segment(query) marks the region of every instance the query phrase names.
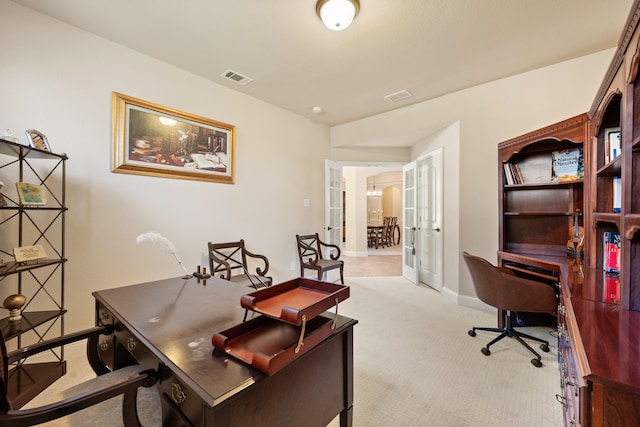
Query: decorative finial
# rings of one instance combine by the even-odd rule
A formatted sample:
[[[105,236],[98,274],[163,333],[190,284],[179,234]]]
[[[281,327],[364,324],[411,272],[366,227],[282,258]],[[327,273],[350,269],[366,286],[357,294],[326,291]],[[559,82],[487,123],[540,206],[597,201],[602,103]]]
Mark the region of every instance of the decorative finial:
[[[9,321],[14,322],[22,319],[21,313],[21,309],[26,302],[26,296],[19,294],[12,294],[5,298],[3,305],[5,308],[9,310]]]

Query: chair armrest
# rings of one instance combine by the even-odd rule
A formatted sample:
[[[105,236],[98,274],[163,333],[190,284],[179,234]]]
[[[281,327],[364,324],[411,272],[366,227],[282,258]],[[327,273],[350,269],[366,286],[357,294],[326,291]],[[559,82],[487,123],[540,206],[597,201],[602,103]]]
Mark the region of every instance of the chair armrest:
[[[339,246],[327,243],[321,242],[323,241],[318,240],[321,246],[336,250],[335,254],[330,252],[330,257],[332,260],[336,260],[340,258],[340,254],[341,254]]]
[[[21,348],[11,352],[7,356],[7,363],[10,364],[38,353],[75,342],[101,335],[111,335],[114,331],[114,325],[105,325],[87,329],[40,342],[32,345]]]
[[[255,254],[245,249],[245,255],[250,257],[252,258],[259,259],[263,261],[265,266],[264,269],[256,268],[256,270],[257,274],[261,276],[265,276],[269,269],[269,262],[267,257],[263,255],[259,254]]]
[[[24,426],[29,426],[46,422],[55,418],[59,418],[70,414],[102,402],[116,396],[126,393],[134,392],[140,387],[151,387],[157,382],[157,372],[151,369],[130,375],[127,377],[106,386],[98,387],[94,390],[76,395],[58,402],[53,403],[30,409],[10,410],[3,414],[0,414],[0,425],[9,425],[17,427]]]
[[[214,254],[210,252],[209,254],[210,260],[210,265],[211,275],[215,276],[215,274],[220,273],[219,277],[228,281],[231,277],[231,269],[230,265],[227,261],[222,259],[218,257]],[[220,270],[215,271],[213,265],[213,261],[223,266],[226,270],[226,274]]]

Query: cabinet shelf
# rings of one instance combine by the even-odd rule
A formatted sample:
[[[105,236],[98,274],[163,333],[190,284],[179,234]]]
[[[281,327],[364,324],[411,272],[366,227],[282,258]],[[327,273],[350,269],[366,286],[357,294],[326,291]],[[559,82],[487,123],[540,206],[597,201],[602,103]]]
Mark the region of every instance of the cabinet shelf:
[[[597,170],[596,174],[599,176],[604,175],[619,176],[621,172],[622,160],[622,155],[618,155],[614,160]]]
[[[619,213],[610,213],[594,212],[592,215],[593,224],[596,226],[600,223],[607,223],[616,224],[619,229],[620,221],[621,217]]]
[[[0,319],[0,328],[6,340],[16,337],[38,326],[50,321],[58,318],[66,313],[66,310],[60,310],[54,311],[40,311],[28,312],[26,311],[22,313],[22,319],[16,322],[11,322],[8,317]]]
[[[578,180],[567,181],[557,182],[547,182],[533,183],[515,184],[509,185],[505,184],[503,188],[504,191],[523,190],[531,189],[531,190],[547,188],[551,188],[564,187],[583,184],[583,180],[582,179]]]
[[[54,159],[66,160],[69,157],[64,153],[59,154],[43,150],[38,149],[17,143],[5,140],[0,138],[0,154],[2,154],[13,157],[27,158]]]
[[[0,268],[0,279],[5,276],[16,274],[35,269],[58,264],[61,264],[67,261],[65,258],[60,259],[58,258],[46,258],[37,261],[37,262],[22,263],[12,262],[7,262],[5,267]]]
[[[65,211],[69,209],[65,207],[58,207],[52,206],[54,207],[40,206],[4,206],[0,208],[0,210],[26,211],[55,211],[57,212],[62,210]]]
[[[569,212],[504,212],[505,217],[506,216],[573,216],[573,213]]]
[[[66,361],[26,364],[19,365],[9,370],[7,385],[7,393],[10,397],[13,408],[17,409],[22,407],[49,386],[66,373]]]

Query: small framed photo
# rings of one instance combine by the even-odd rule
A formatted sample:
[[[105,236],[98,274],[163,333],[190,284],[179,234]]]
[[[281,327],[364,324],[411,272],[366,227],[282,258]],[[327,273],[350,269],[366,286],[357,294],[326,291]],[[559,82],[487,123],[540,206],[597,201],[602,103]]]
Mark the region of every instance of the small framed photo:
[[[25,132],[28,140],[31,147],[41,150],[46,151],[51,151],[47,138],[44,134],[34,129],[30,129]]]

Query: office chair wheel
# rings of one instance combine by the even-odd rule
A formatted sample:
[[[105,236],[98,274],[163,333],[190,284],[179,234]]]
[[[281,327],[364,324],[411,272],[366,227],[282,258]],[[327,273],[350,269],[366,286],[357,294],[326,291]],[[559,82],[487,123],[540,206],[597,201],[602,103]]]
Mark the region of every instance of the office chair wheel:
[[[550,350],[548,344],[544,343],[540,345],[540,349],[545,352],[549,352]]]
[[[481,350],[481,351],[484,355],[489,356],[491,353],[490,349],[486,347],[483,347]]]
[[[531,358],[531,362],[535,367],[539,367],[538,368],[542,366],[542,362],[538,359],[537,358],[533,358],[532,360]]]
[[[471,337],[475,337],[476,336],[476,332],[473,330],[469,330],[468,333]]]

